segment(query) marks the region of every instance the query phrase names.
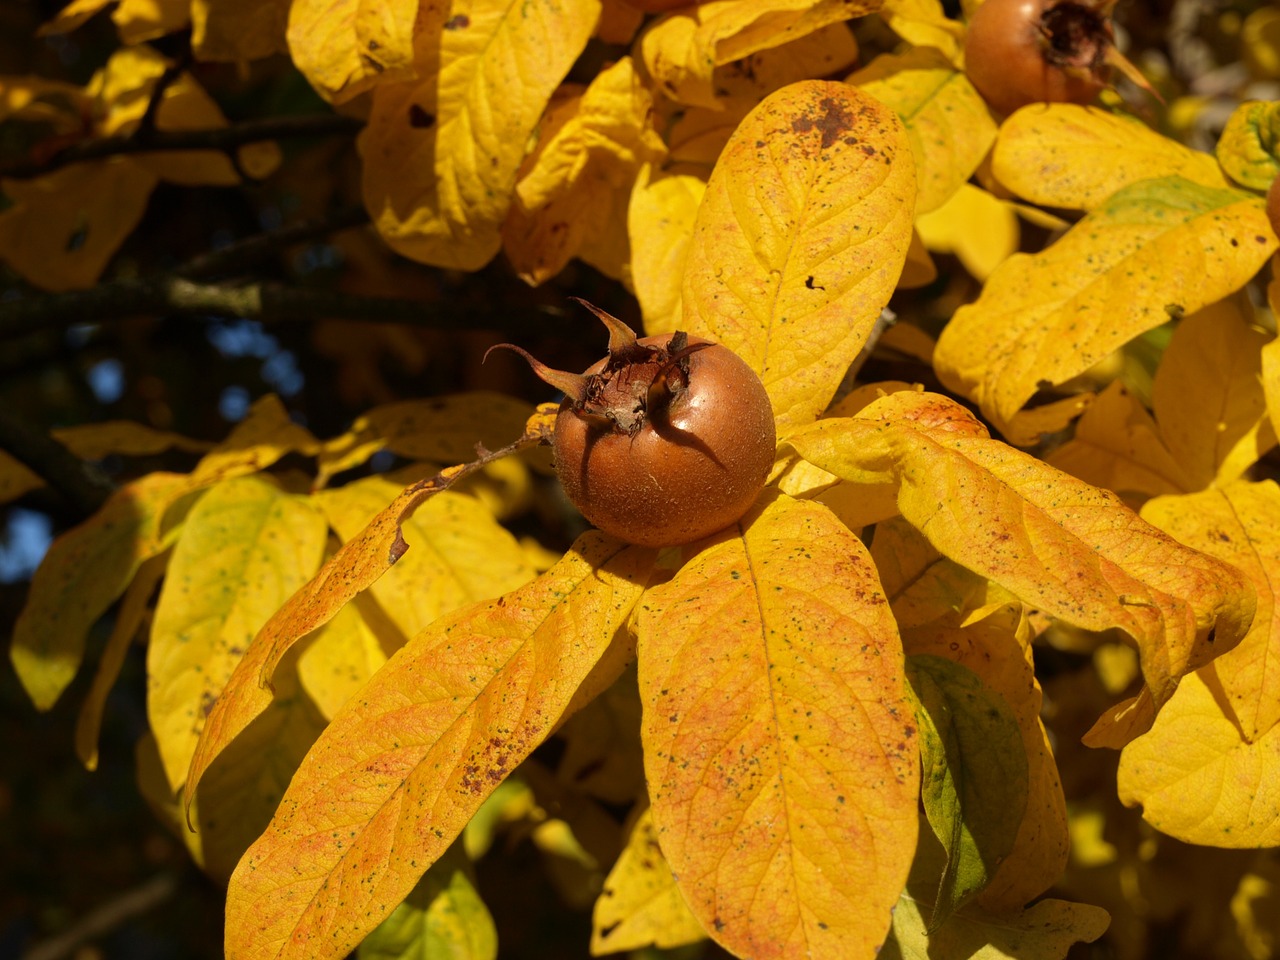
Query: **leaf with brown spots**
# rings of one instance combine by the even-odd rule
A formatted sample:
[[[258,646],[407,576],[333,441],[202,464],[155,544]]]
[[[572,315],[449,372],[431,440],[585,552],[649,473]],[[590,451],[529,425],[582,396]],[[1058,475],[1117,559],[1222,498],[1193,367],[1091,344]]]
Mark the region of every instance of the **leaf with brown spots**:
[[[759,373],[771,397],[780,432],[812,421],[828,403],[894,290],[911,241],[915,194],[914,162],[902,123],[894,112],[854,86],[835,82],[809,81],[789,85],[766,99],[742,122],[724,150],[708,183],[687,257],[682,297],[683,329],[729,346]]]
[[[294,63],[320,95],[333,103],[342,103],[381,84],[405,81],[414,76],[414,28],[420,5],[412,0],[297,0],[288,6],[288,48]],[[422,13],[429,17],[433,9],[429,5]]]
[[[1133,183],[1113,195],[1039,255],[1015,254],[994,270],[976,302],[959,308],[940,336],[934,356],[936,373],[946,387],[979,403],[985,416],[1014,444],[1030,445],[1042,434],[1060,429],[1083,410],[1087,400],[1071,396],[1052,404],[1023,410],[1037,392],[1067,382],[1145,331],[1225,297],[1247,283],[1276,248],[1277,239],[1269,227],[1262,199],[1236,190],[1207,187],[1175,176]]]
[[[229,960],[342,958],[404,898],[500,782],[556,727],[574,694],[627,619],[652,570],[655,554],[592,531],[584,535],[555,567],[517,591],[439,619],[402,649],[340,710],[299,768],[270,826],[239,863],[228,890],[226,952]]]
[[[734,954],[761,959],[808,956],[820,960],[871,959],[888,932],[891,910],[906,880],[916,840],[919,758],[898,633],[869,556],[860,541],[824,506],[779,495],[725,533],[707,542],[670,581],[647,592],[637,611],[638,656],[646,769],[658,839],[687,902],[707,932]]]
[[[1249,628],[1255,603],[1253,587],[1233,566],[1184,546],[1139,518],[1113,494],[1092,487],[990,437],[983,426],[961,405],[936,394],[899,392],[872,403],[854,418],[822,420],[787,440],[808,461],[852,483],[897,483],[898,510],[942,554],[1011,591],[1026,603],[1077,627],[1092,630],[1121,629],[1137,642],[1146,686],[1140,696],[1105,716],[1091,734],[1093,745],[1120,746],[1148,728],[1157,708],[1171,697],[1181,677],[1237,644]]]

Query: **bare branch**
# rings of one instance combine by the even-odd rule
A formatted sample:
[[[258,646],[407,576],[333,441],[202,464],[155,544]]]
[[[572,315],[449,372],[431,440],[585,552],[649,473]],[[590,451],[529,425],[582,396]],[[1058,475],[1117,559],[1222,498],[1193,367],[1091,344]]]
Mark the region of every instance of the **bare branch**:
[[[0,172],[0,177],[15,179],[31,179],[74,163],[142,152],[182,150],[214,150],[229,154],[242,145],[276,139],[348,135],[358,132],[364,125],[360,120],[335,114],[276,117],[245,121],[222,128],[171,131],[155,130],[142,137],[135,137],[132,133],[79,143],[66,149],[39,163],[22,162]]]
[[[161,873],[140,885],[128,890],[89,913],[67,932],[36,945],[23,955],[23,960],[61,960],[74,954],[79,947],[108,933],[135,917],[153,910],[172,898],[178,888],[177,878],[169,873]]]
[[[175,275],[191,280],[234,275],[250,266],[272,257],[291,245],[323,237],[331,233],[368,223],[369,217],[363,206],[354,206],[338,210],[329,215],[284,226],[238,241],[220,249],[194,258],[175,270]]]
[[[95,513],[114,490],[114,485],[91,465],[81,460],[49,434],[33,426],[13,410],[0,405],[0,449],[5,450],[67,499],[86,517]]]

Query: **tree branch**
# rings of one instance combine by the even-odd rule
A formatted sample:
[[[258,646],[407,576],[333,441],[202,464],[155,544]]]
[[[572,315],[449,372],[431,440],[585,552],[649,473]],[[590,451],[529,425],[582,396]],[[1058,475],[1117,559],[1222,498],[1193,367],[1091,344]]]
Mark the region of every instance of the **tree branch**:
[[[72,503],[87,517],[95,513],[115,489],[114,485],[91,465],[81,460],[49,434],[33,427],[17,413],[0,405],[0,448],[6,451],[40,477]]]
[[[34,946],[23,955],[23,960],[61,960],[74,954],[79,947],[108,933],[134,918],[155,909],[173,897],[178,888],[177,878],[169,873],[161,873],[140,885],[128,890],[89,913],[68,931]]]
[[[442,311],[439,304],[408,299],[373,297],[267,282],[244,283],[203,283],[170,274],[155,278],[115,280],[89,289],[22,298],[0,302],[0,339],[20,337],[45,329],[116,320],[143,315],[240,317],[269,323],[329,319],[400,323],[430,328],[453,330],[475,325],[499,326],[504,330],[518,331],[538,328],[532,317],[506,318],[498,325],[488,309],[450,307]]]
[[[176,269],[174,275],[190,280],[207,279],[214,277],[235,275],[250,266],[277,254],[288,246],[326,236],[331,233],[368,223],[370,218],[362,205],[339,209],[330,215],[280,227],[233,243],[218,250],[195,257]]]
[[[83,142],[67,148],[40,162],[23,162],[0,171],[0,177],[14,179],[32,179],[73,163],[143,152],[181,150],[213,150],[228,153],[243,145],[269,140],[299,137],[313,137],[354,134],[364,127],[363,121],[335,114],[320,114],[249,120],[225,127],[199,130],[153,130],[141,138],[132,133]]]

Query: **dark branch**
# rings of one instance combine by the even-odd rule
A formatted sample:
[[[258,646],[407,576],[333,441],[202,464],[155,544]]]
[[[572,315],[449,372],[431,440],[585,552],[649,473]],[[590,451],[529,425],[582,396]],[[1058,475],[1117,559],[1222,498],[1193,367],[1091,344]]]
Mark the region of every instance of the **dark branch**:
[[[35,296],[0,302],[0,339],[15,338],[53,327],[63,328],[82,323],[97,323],[147,315],[249,318],[264,322],[309,321],[332,319],[399,323],[446,330],[495,325],[493,313],[473,308],[448,307],[442,310],[439,304],[414,300],[365,296],[273,283],[199,283],[172,274],[156,278],[116,280],[85,290]],[[531,316],[525,320],[505,316],[498,325],[505,330],[531,330],[538,327]]]
[[[114,490],[114,485],[91,465],[81,460],[46,432],[34,427],[13,410],[0,405],[0,448],[6,451],[60,493],[87,517],[93,514],[99,509]]]
[[[157,130],[138,138],[133,133],[82,142],[68,148],[41,162],[22,162],[0,172],[0,177],[15,179],[32,179],[73,163],[142,152],[181,150],[214,150],[229,154],[242,145],[276,139],[344,135],[353,135],[363,127],[363,121],[334,114],[321,114],[251,120],[216,129],[167,131]]]
[[[314,240],[334,232],[369,223],[368,213],[361,205],[340,209],[327,216],[291,224],[238,241],[220,249],[194,258],[175,270],[175,275],[189,280],[206,279],[221,276],[232,276],[279,253],[290,245]]]

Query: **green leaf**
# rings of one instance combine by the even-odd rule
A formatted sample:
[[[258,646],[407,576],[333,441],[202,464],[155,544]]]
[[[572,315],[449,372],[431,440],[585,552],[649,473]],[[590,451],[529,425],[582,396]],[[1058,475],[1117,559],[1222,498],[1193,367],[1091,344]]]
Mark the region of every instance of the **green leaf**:
[[[907,674],[918,701],[922,756],[922,794],[927,819],[948,855],[929,929],[932,933],[957,909],[985,888],[999,865],[1014,847],[1028,798],[1028,765],[1017,718],[1004,698],[963,665],[935,656],[912,656],[907,663]]]

